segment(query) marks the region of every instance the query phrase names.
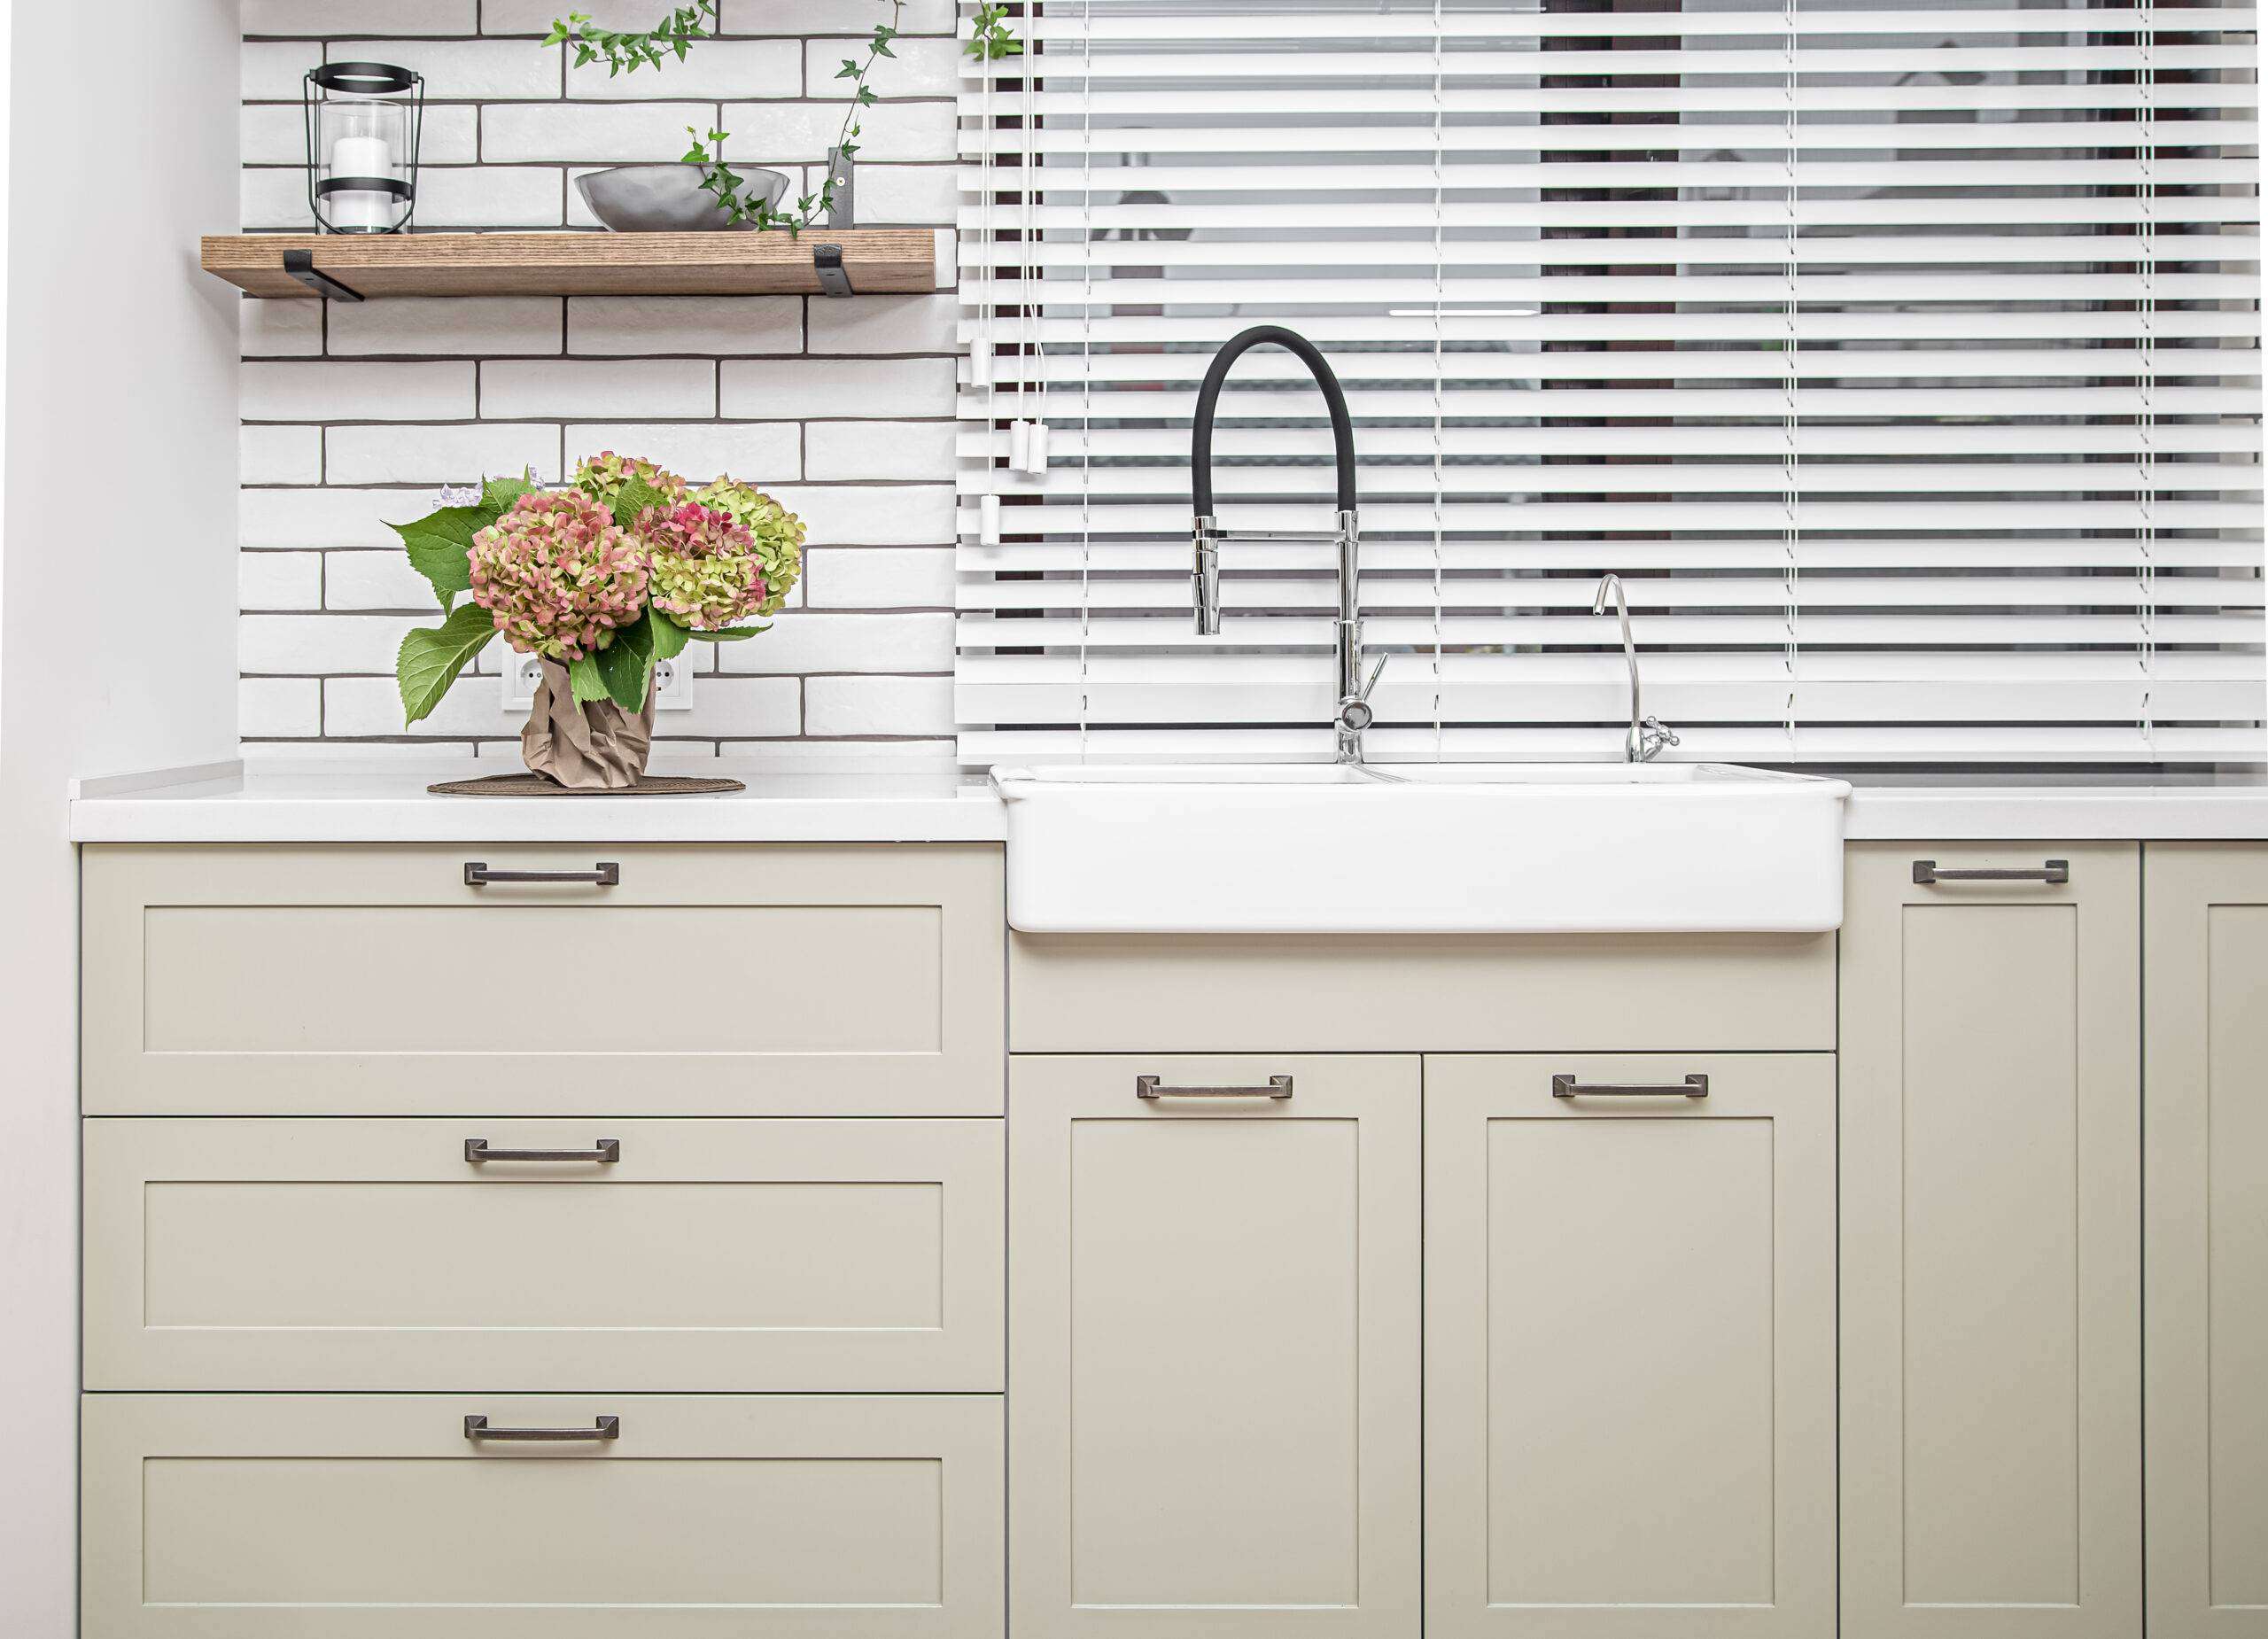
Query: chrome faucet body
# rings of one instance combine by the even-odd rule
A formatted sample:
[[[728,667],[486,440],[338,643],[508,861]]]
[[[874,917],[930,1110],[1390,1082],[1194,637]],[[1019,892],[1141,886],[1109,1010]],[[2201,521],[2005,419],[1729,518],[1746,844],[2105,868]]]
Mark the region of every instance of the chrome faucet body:
[[[1366,681],[1361,675],[1363,629],[1359,602],[1359,535],[1353,428],[1342,389],[1324,357],[1309,340],[1281,326],[1264,325],[1249,328],[1230,339],[1214,357],[1200,386],[1193,419],[1192,461],[1192,569],[1196,631],[1200,636],[1217,636],[1221,630],[1220,546],[1224,541],[1290,541],[1332,544],[1337,553],[1338,604],[1334,630],[1336,664],[1335,761],[1345,765],[1363,763],[1363,734],[1375,719],[1367,698],[1384,664],[1382,657]],[[1337,523],[1332,534],[1221,529],[1213,507],[1212,447],[1215,416],[1220,392],[1235,361],[1252,347],[1264,343],[1284,346],[1307,367],[1324,397],[1334,439]]]
[[[1622,643],[1628,670],[1630,723],[1626,742],[1626,759],[1634,765],[1652,760],[1666,747],[1681,745],[1680,738],[1653,717],[1643,715],[1639,664],[1623,586],[1618,574],[1607,573],[1600,581],[1594,602],[1593,614],[1604,614],[1610,595],[1616,605]]]

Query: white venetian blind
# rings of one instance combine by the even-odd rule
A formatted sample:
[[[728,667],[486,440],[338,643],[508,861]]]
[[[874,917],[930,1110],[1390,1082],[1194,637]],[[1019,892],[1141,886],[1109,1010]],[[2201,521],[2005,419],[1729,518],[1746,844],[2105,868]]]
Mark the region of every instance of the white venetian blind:
[[[1048,0],[1017,22],[1029,55],[970,68],[962,89],[958,711],[965,757],[1327,757],[1332,695],[1331,549],[1294,544],[1225,546],[1223,636],[1192,631],[1187,460],[1194,388],[1219,343],[1260,322],[1302,331],[1330,355],[1356,416],[1367,641],[1386,656],[1373,757],[1612,757],[1627,706],[1612,621],[1589,613],[1601,572],[1625,578],[1644,656],[1647,704],[1684,736],[1674,757],[1784,763],[2207,765],[2264,755],[2255,41],[2249,9],[1800,0],[1548,0],[1484,6],[1433,0]],[[1319,398],[1289,354],[1262,347],[1241,361],[1222,400],[1216,484],[1224,528],[1327,528],[1331,449]],[[1017,423],[1045,423],[1045,462],[1028,459]]]

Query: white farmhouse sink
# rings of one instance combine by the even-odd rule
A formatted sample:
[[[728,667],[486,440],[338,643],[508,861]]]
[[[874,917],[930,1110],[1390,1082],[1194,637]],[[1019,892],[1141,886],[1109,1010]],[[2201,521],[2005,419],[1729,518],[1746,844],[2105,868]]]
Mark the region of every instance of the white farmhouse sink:
[[[1391,765],[1403,783],[1381,783],[1349,769],[1321,765],[1091,766],[995,770],[993,779],[1006,804],[1008,920],[1023,932],[1788,932],[1831,930],[1841,924],[1844,781],[1717,765],[1616,764]]]

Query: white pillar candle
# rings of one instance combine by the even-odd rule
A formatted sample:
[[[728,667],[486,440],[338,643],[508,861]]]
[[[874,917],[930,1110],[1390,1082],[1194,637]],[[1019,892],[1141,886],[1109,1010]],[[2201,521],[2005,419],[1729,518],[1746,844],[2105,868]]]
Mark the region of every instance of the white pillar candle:
[[[331,177],[392,177],[395,169],[390,144],[383,138],[373,136],[342,136],[333,143],[328,172]],[[350,190],[327,195],[326,206],[332,226],[342,229],[386,229],[393,226],[396,203],[392,195],[379,190]]]

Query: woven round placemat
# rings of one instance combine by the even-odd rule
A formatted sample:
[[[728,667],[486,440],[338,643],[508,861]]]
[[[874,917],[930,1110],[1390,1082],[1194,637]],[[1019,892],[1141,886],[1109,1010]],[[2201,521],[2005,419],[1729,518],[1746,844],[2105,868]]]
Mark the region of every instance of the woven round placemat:
[[[571,789],[534,773],[516,773],[431,784],[427,788],[430,794],[485,796],[643,796],[673,795],[725,794],[745,790],[743,782],[727,778],[647,774],[633,786],[613,789]]]

